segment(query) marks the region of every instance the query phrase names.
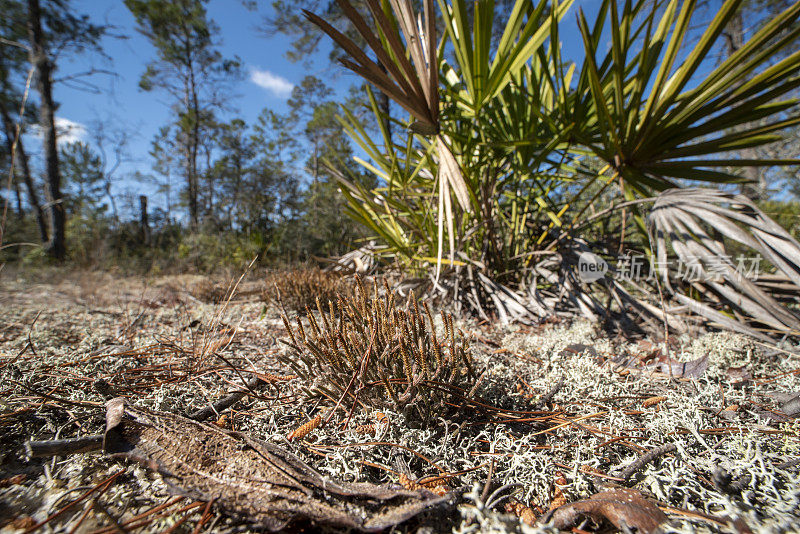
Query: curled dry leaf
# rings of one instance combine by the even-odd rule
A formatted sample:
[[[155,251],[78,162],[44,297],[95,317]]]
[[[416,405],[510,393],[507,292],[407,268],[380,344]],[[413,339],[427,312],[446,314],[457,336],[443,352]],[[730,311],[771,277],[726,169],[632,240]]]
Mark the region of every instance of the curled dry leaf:
[[[670,375],[676,378],[699,378],[705,373],[709,365],[708,354],[692,361],[684,362],[671,358],[659,348],[649,352],[633,355],[625,353],[608,358],[600,358],[599,363],[611,362],[618,373],[626,375],[625,370],[656,370],[666,375]],[[570,347],[581,347],[581,345],[573,345],[564,350],[571,350]],[[581,353],[575,350],[576,354]]]
[[[731,367],[726,372],[727,377],[730,384],[735,387],[742,387],[752,383],[752,375],[745,365],[740,367]]]
[[[505,505],[505,511],[518,517],[526,524],[532,526],[534,525],[538,516],[535,510],[514,498],[510,498],[508,502]]]
[[[221,428],[228,428],[230,425],[230,419],[228,415],[229,414],[222,414],[217,420],[213,422],[213,424]]]
[[[563,490],[568,484],[568,482],[562,473],[557,473],[558,477],[553,481],[553,497],[550,504],[549,509],[556,509],[566,504],[567,500],[566,496],[564,494]]]
[[[296,521],[368,532],[387,529],[437,505],[444,505],[449,502],[424,489],[414,491],[398,490],[366,483],[340,483],[324,478],[321,474],[281,447],[213,426],[175,415],[147,410],[126,405],[119,397],[107,403],[107,428],[104,439],[105,452],[115,457],[137,461],[158,472],[175,492],[195,499],[214,502],[214,506],[222,512],[272,530],[279,530]]]
[[[724,409],[720,411],[719,416],[729,421],[735,420],[737,417],[737,413],[741,407],[735,404],[731,405],[725,407]]]
[[[647,534],[654,533],[659,526],[668,520],[667,516],[655,505],[643,497],[639,491],[633,489],[616,488],[593,495],[588,499],[568,504],[552,510],[541,518],[540,523],[552,523],[557,529],[568,530],[577,525],[585,518],[589,517],[598,522],[606,520],[622,531],[633,530],[640,534]]]
[[[790,417],[796,417],[800,415],[800,394],[797,395],[781,404],[781,411],[786,415]]]

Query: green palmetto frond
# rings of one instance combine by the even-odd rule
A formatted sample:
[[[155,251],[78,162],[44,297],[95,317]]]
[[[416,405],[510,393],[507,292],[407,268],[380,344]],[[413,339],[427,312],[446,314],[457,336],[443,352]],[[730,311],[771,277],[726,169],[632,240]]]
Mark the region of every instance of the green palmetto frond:
[[[349,110],[343,109],[343,114],[339,119],[347,134],[368,155],[369,161],[356,158],[362,165],[381,179],[381,185],[374,189],[366,188],[350,177],[338,176],[342,191],[348,202],[348,214],[376,234],[385,246],[383,253],[410,265],[414,258],[427,256],[436,248],[437,224],[437,206],[432,192],[436,190],[436,181],[429,169],[436,169],[432,156],[434,145],[414,132],[406,132],[407,140],[403,146],[395,145],[387,132],[382,130],[382,145],[376,144],[354,115]],[[379,124],[383,119],[372,92],[368,88],[369,104]]]
[[[366,0],[379,35],[374,34],[370,25],[347,0],[337,0],[344,13],[377,57],[377,62],[372,60],[357,44],[315,14],[304,10],[307,18],[318,26],[346,51],[349,57],[341,60],[345,66],[379,89],[414,117],[415,122],[412,126],[416,131],[429,135],[435,135],[436,149],[442,163],[439,167],[440,195],[444,201],[448,201],[451,189],[463,210],[471,210],[470,192],[446,140],[439,134],[439,65],[433,0],[424,0],[424,17],[417,17],[410,0],[390,0],[393,18],[382,9],[379,0]]]
[[[492,0],[475,2],[471,28],[465,0],[454,0],[449,4],[442,0],[438,0],[453,50],[464,91],[459,97],[459,103],[469,114],[476,115],[486,103],[497,96],[507,85],[520,76],[534,55],[540,51],[543,45],[551,36],[551,26],[541,22],[546,19],[546,9],[550,3],[552,18],[558,22],[565,15],[574,1],[552,2],[540,0],[536,6],[533,2],[516,1],[509,16],[493,57],[490,59],[495,15],[495,4]]]
[[[714,66],[707,59],[742,0],[726,0],[692,48],[685,48],[696,0],[668,0],[649,12],[650,0],[603,0],[596,20],[589,24],[581,11],[577,18],[585,53],[580,69],[560,57],[559,28],[573,1],[517,0],[505,21],[499,41],[492,43],[497,19],[493,0],[478,0],[471,11],[465,0],[437,0],[444,25],[443,42],[437,43],[432,0],[423,0],[424,17],[414,13],[411,0],[367,0],[373,23],[367,23],[346,0],[337,0],[373,53],[375,60],[316,15],[306,14],[350,55],[343,63],[411,114],[404,133],[392,139],[382,125],[385,118],[370,91],[370,103],[384,139],[376,143],[347,109],[341,118],[344,129],[368,156],[359,163],[381,179],[371,190],[344,176],[340,178],[350,214],[383,241],[383,252],[419,274],[436,264],[436,283],[442,265],[453,267],[471,287],[466,300],[492,303],[500,317],[543,316],[565,306],[591,317],[608,316],[608,311],[568,269],[576,250],[590,245],[574,236],[601,201],[625,207],[619,223],[624,229],[630,213],[640,230],[634,246],[682,258],[695,253],[710,263],[719,261],[726,249],[695,215],[702,214],[724,237],[755,249],[798,286],[798,246],[770,220],[745,201],[702,190],[672,191],[684,181],[728,184],[740,181],[736,167],[800,164],[798,159],[742,159],[730,154],[775,141],[783,129],[800,124],[797,103],[785,96],[800,86],[800,51],[778,56],[800,39],[800,1],[769,21],[729,58]],[[721,281],[692,288],[666,280],[667,295],[716,323],[750,332],[755,323],[782,332],[798,330],[797,318],[759,286],[727,272]],[[603,289],[624,314],[633,307],[649,321],[661,321],[658,306],[636,297],[642,290],[613,281]],[[642,199],[658,197],[649,221],[660,237],[649,242]],[[510,298],[508,286],[528,287],[534,301]],[[669,327],[686,327],[677,315],[663,313]],[[444,239],[449,243],[449,259],[443,259]],[[604,33],[611,33],[606,53]]]
[[[524,1],[517,2],[505,26],[495,55],[489,55],[494,24],[494,2],[478,2],[471,27],[465,17],[465,3],[442,4],[447,35],[454,36],[468,31],[471,45],[450,40],[457,48],[455,69],[433,53],[444,46],[437,47],[431,1],[424,2],[424,17],[415,17],[410,0],[392,0],[392,11],[381,11],[377,0],[367,2],[374,22],[371,26],[344,0],[337,1],[377,58],[372,60],[350,40],[315,15],[305,14],[351,55],[344,63],[408,111],[413,119],[407,145],[401,148],[399,157],[385,131],[383,149],[372,143],[345,111],[344,126],[371,159],[360,162],[386,182],[385,192],[370,196],[350,183],[344,184],[359,221],[374,218],[368,225],[381,236],[392,235],[393,248],[410,253],[409,243],[427,243],[428,236],[435,236],[436,254],[414,254],[414,257],[436,257],[438,263],[456,264],[455,254],[461,235],[481,225],[481,213],[502,212],[490,205],[505,201],[514,204],[513,215],[504,223],[518,230],[507,235],[518,236],[528,220],[528,210],[548,204],[547,185],[539,183],[528,170],[520,174],[532,184],[520,191],[522,197],[509,200],[504,196],[498,201],[492,193],[499,189],[486,183],[483,162],[496,158],[498,145],[513,146],[517,140],[528,144],[514,158],[519,169],[540,155],[545,160],[553,142],[552,133],[560,130],[552,119],[542,131],[543,116],[538,104],[546,101],[551,108],[563,99],[568,85],[556,76],[554,58],[544,53],[544,43],[558,33],[556,23],[565,14],[572,0],[554,6],[549,16],[544,15],[547,3],[543,0],[535,7]],[[410,199],[400,184],[432,192],[414,209],[404,205],[399,218],[391,211]],[[530,119],[531,126],[518,127],[508,122],[507,105],[514,105]],[[505,139],[471,133],[477,122],[506,129]],[[402,159],[408,166],[413,158],[417,174],[400,171]],[[497,174],[505,180],[516,174],[505,168]],[[444,239],[451,250],[448,262],[443,260]],[[426,158],[415,156],[420,146],[426,147]],[[439,91],[443,84],[446,102],[439,104]],[[438,70],[441,66],[447,80],[440,80]],[[436,176],[433,190],[427,180]],[[462,212],[456,210],[451,197],[456,200]],[[421,166],[427,168],[427,174],[420,174]],[[518,242],[512,246],[518,250],[523,247]],[[425,94],[425,87],[437,88]],[[432,206],[436,217],[428,216]],[[379,207],[372,199],[381,198]],[[476,215],[464,218],[460,213]],[[432,233],[429,224],[435,222]]]
[[[796,52],[770,66],[769,61],[775,54],[800,37],[800,2],[796,3],[763,27],[735,53],[713,69],[698,82],[694,81],[709,52],[742,1],[727,0],[680,64],[679,59],[697,1],[670,0],[659,20],[655,20],[655,12],[650,13],[633,33],[641,36],[641,40],[630,38],[634,21],[644,3],[626,0],[620,14],[617,0],[605,0],[601,13],[608,13],[612,47],[602,60],[596,58],[602,26],[597,23],[591,32],[582,12],[577,17],[587,56],[576,93],[587,95],[575,109],[594,119],[584,123],[584,130],[576,132],[576,137],[609,165],[622,180],[626,193],[645,196],[677,186],[676,179],[716,183],[734,183],[742,180],[727,169],[739,167],[799,164],[800,160],[746,160],[724,155],[732,151],[766,144],[781,139],[777,132],[800,123],[795,100],[774,101],[800,85],[800,52]],[[767,120],[767,125],[752,125],[758,120]]]

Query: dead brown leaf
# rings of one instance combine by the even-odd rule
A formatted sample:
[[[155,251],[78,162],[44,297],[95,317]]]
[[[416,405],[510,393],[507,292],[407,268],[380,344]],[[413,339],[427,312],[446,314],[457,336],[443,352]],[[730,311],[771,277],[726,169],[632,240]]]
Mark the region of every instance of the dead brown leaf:
[[[0,479],[0,488],[4,488],[16,485],[22,484],[26,479],[27,475],[23,474],[19,474],[8,478]]]
[[[662,354],[656,360],[656,368],[664,374],[669,374],[676,378],[698,378],[704,374],[707,369],[709,364],[707,355],[692,361],[686,362],[677,361]]]
[[[549,512],[541,518],[540,523],[552,523],[557,529],[568,530],[577,525],[585,518],[589,517],[598,522],[606,520],[622,531],[633,530],[640,534],[649,534],[655,532],[660,525],[668,520],[667,516],[655,505],[644,498],[640,492],[634,489],[620,488],[616,488],[593,495],[588,499],[564,505]]]
[[[782,404],[781,409],[787,416],[793,417],[797,417],[800,413],[800,394],[796,395],[796,396]]]
[[[514,498],[510,498],[508,502],[505,505],[505,511],[518,517],[524,522],[530,526],[534,525],[539,514],[532,508],[526,505],[520,501]]]
[[[739,367],[731,367],[726,371],[727,377],[733,387],[741,387],[749,384],[752,380],[752,376],[749,370],[744,365]]]
[[[568,483],[562,472],[557,472],[557,478],[553,482],[553,496],[548,509],[553,509],[558,508],[566,504],[567,499],[563,492],[563,488],[567,487]]]

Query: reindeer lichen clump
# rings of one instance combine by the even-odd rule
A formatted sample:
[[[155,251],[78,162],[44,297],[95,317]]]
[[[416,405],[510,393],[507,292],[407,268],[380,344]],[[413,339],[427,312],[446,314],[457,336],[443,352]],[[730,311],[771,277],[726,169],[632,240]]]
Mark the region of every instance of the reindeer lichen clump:
[[[292,349],[283,359],[306,383],[305,392],[310,397],[323,397],[346,406],[359,404],[376,408],[389,408],[403,413],[408,422],[427,424],[433,414],[441,414],[451,405],[457,405],[470,396],[469,389],[476,379],[469,351],[469,341],[460,330],[456,332],[451,315],[442,312],[443,331],[437,334],[433,316],[426,303],[418,303],[411,292],[404,307],[396,306],[394,294],[384,282],[385,290],[381,296],[375,283],[371,296],[359,278],[352,296],[337,296],[336,302],[329,301],[326,311],[318,298],[316,313],[307,312],[307,328],[299,316],[294,328],[286,316],[281,315],[289,337],[282,341]]]

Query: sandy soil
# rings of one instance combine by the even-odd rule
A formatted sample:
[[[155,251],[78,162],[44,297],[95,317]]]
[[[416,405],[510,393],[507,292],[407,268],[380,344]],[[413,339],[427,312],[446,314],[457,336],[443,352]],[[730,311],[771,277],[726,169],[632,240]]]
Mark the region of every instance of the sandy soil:
[[[472,360],[484,378],[475,395],[496,411],[456,410],[421,428],[388,407],[362,407],[349,414],[338,410],[328,425],[289,443],[286,435],[330,407],[304,397],[301,379],[276,382],[217,417],[213,424],[286,447],[325,475],[339,480],[390,485],[437,476],[449,490],[460,489],[454,505],[435,520],[427,517],[404,524],[399,530],[430,529],[457,532],[553,532],[553,526],[532,522],[549,509],[580,500],[615,485],[634,488],[669,516],[664,531],[800,532],[800,423],[796,397],[800,391],[800,354],[792,344],[770,346],[729,333],[709,333],[698,339],[671,338],[669,344],[609,337],[587,322],[550,324],[537,328],[478,324],[464,319],[457,324],[472,340]],[[255,528],[204,503],[173,495],[160,476],[147,468],[92,453],[29,459],[23,451],[24,442],[100,434],[104,427],[104,402],[111,396],[122,396],[136,406],[185,415],[239,389],[252,372],[288,377],[292,371],[276,357],[288,352],[277,340],[286,335],[277,310],[259,299],[263,285],[253,273],[227,306],[213,301],[226,291],[229,281],[197,277],[125,278],[102,273],[18,275],[0,271],[0,532],[16,532],[37,527],[43,531],[76,532],[248,531]],[[663,445],[675,445],[626,480],[621,475],[635,459]],[[483,492],[490,468],[496,483],[511,484],[495,503]],[[498,415],[534,410],[539,416],[512,420]],[[551,401],[542,407],[536,403],[563,379]],[[591,531],[598,526],[586,520],[579,527]],[[407,479],[398,476],[398,468],[407,468]]]

